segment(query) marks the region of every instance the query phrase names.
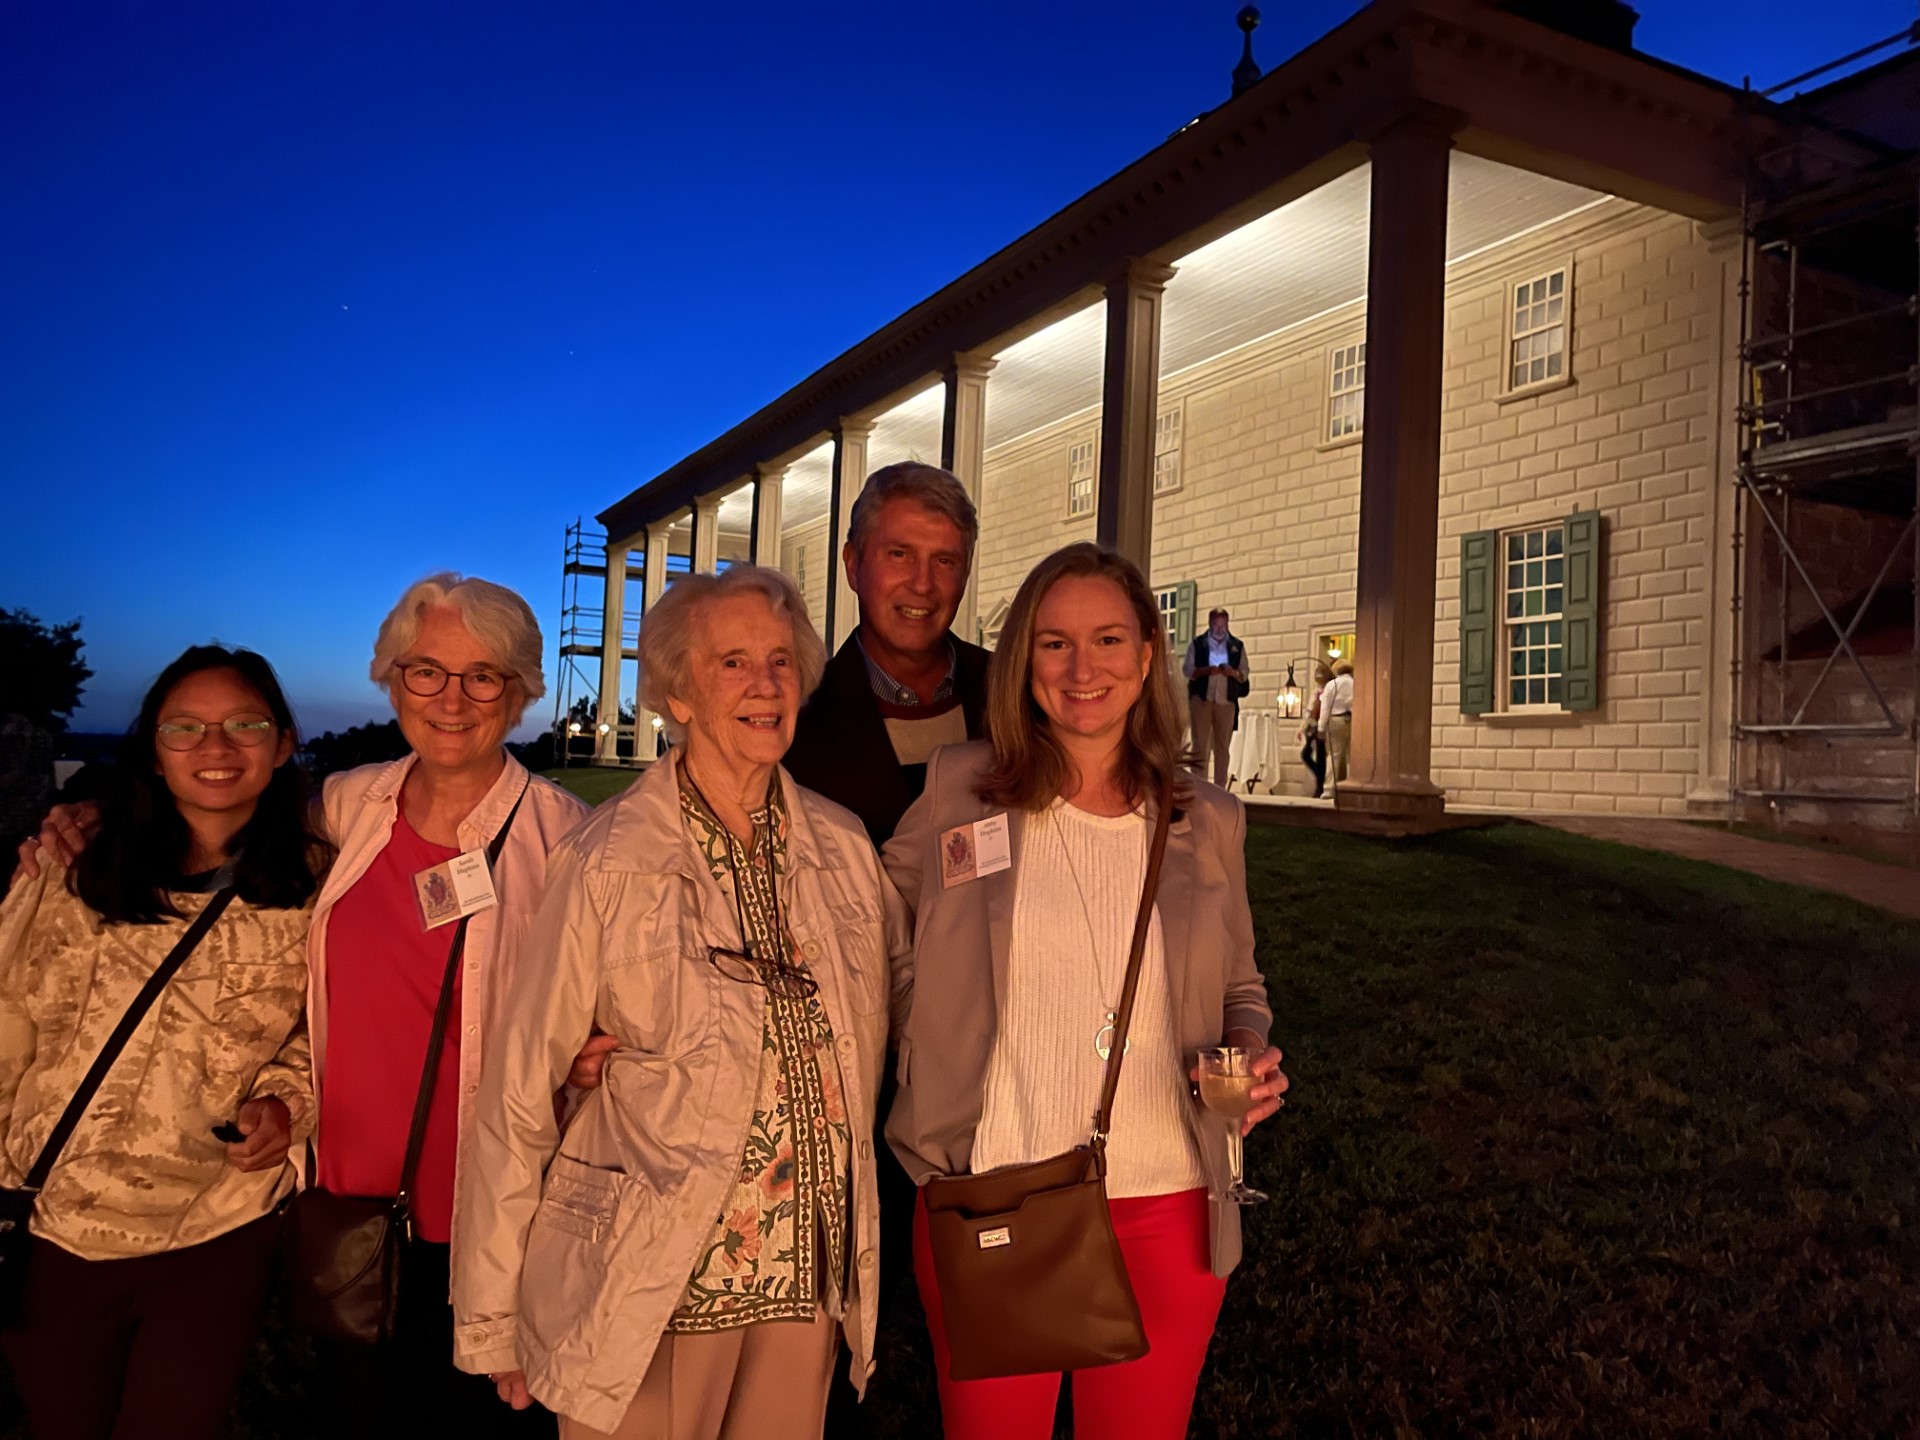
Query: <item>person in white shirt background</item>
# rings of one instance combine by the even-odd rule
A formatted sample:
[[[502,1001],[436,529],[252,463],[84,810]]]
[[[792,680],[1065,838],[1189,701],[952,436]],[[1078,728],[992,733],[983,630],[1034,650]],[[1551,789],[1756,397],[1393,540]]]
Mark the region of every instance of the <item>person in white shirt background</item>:
[[[1353,702],[1353,667],[1350,661],[1342,659],[1333,666],[1333,676],[1321,690],[1313,717],[1315,730],[1325,738],[1328,752],[1326,781],[1327,789],[1333,790],[1346,779],[1351,736],[1351,718]]]

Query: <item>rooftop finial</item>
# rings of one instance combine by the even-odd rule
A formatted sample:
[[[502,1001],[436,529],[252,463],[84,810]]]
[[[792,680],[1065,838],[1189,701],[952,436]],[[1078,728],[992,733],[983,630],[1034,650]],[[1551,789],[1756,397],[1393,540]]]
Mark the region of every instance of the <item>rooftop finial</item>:
[[[1261,69],[1254,59],[1252,49],[1252,36],[1260,21],[1260,13],[1258,9],[1250,5],[1240,9],[1236,18],[1236,23],[1243,33],[1243,54],[1232,74],[1232,93],[1236,97],[1257,83],[1262,77]]]

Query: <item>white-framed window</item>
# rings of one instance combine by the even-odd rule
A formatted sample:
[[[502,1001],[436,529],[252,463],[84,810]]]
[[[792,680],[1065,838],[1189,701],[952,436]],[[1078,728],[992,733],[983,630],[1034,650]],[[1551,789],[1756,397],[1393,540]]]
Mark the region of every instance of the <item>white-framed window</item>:
[[[1510,291],[1508,390],[1517,390],[1564,379],[1567,373],[1568,311],[1570,267],[1563,265],[1515,284]]]
[[[1156,425],[1153,491],[1156,496],[1178,490],[1181,483],[1181,457],[1182,407],[1176,404],[1158,415]]]
[[[1504,608],[1503,682],[1498,693],[1504,710],[1562,706],[1564,701],[1565,651],[1564,647],[1565,527],[1559,523],[1506,533],[1502,539],[1504,571]]]
[[[1096,441],[1092,438],[1070,444],[1068,454],[1067,513],[1069,518],[1079,518],[1094,514],[1096,481]]]
[[[1194,636],[1196,624],[1197,584],[1191,581],[1184,581],[1174,585],[1156,589],[1155,594],[1170,659],[1177,667]]]
[[[1329,364],[1327,440],[1335,441],[1360,434],[1364,423],[1366,345],[1363,340],[1337,347],[1330,351]]]

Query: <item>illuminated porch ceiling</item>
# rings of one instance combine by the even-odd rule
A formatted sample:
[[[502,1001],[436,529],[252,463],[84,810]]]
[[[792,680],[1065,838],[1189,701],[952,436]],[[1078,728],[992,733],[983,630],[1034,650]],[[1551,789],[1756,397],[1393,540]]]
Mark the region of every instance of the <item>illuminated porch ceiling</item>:
[[[1161,347],[1162,377],[1171,376],[1365,297],[1371,166],[1363,165],[1179,258],[1166,294]],[[999,446],[1100,403],[1105,307],[1095,303],[1002,350],[988,385],[987,445]],[[1606,199],[1600,192],[1458,152],[1450,162],[1448,256],[1451,264]]]

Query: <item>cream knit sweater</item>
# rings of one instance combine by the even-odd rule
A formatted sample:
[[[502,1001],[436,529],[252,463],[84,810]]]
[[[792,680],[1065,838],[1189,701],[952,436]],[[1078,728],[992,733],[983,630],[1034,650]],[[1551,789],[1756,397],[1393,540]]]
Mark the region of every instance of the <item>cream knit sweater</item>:
[[[974,1172],[1045,1158],[1088,1140],[1106,1065],[1095,1051],[1096,1033],[1119,1002],[1151,834],[1143,816],[1098,817],[1058,801],[1025,823],[1016,884],[1007,985],[987,1073],[984,1107],[971,1154]],[[1205,1184],[1186,1122],[1191,1101],[1175,1034],[1158,909],[1153,916],[1108,1145],[1108,1194],[1114,1198],[1169,1194]]]

